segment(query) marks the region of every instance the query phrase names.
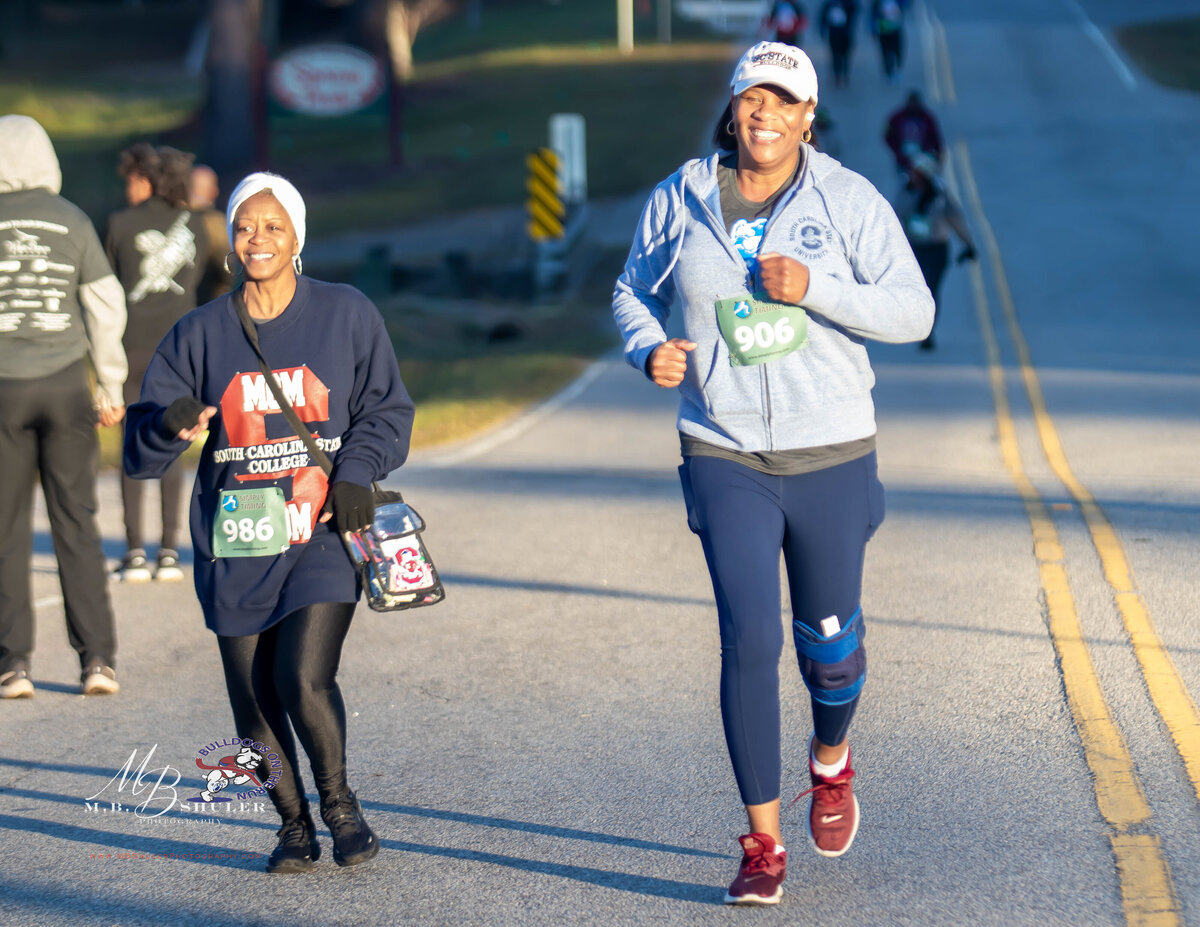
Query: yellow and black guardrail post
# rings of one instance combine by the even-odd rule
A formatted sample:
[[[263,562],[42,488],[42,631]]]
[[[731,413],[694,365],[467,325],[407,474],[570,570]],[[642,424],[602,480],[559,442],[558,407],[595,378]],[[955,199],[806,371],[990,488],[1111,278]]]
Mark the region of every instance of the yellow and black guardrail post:
[[[583,118],[575,114],[559,114],[551,118],[551,146],[536,149],[527,156],[526,203],[528,236],[531,244],[531,281],[534,299],[569,284],[568,264],[574,246],[581,239],[587,219]]]
[[[558,154],[551,148],[539,148],[527,156],[528,177],[526,183],[527,199],[526,204],[529,220],[527,228],[530,237],[535,243],[563,238],[567,210],[563,201]]]

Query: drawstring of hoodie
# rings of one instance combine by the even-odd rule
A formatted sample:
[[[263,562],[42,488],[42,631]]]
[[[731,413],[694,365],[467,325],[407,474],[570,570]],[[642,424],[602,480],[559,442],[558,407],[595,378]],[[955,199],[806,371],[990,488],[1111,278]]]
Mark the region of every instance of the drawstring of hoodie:
[[[671,221],[667,231],[667,239],[671,244],[671,254],[667,266],[649,289],[650,295],[656,295],[660,287],[670,276],[681,256],[686,230],[686,220],[683,216],[682,206],[684,201],[685,179],[681,170],[678,187],[675,191],[676,198],[672,205]],[[676,223],[679,227],[678,235],[674,234]]]

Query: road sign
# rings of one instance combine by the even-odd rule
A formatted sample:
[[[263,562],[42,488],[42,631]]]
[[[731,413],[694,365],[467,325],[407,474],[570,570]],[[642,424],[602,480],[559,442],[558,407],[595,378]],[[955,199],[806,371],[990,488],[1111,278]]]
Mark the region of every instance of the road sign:
[[[527,156],[528,177],[526,184],[529,221],[527,228],[530,238],[536,241],[562,238],[564,233],[564,223],[566,211],[563,201],[559,169],[559,159],[557,153],[549,148],[539,148]]]

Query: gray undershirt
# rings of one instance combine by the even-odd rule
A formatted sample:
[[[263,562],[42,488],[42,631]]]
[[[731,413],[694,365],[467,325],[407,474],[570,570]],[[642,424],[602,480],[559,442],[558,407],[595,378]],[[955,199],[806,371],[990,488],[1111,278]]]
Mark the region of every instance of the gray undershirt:
[[[794,182],[803,165],[803,156],[790,179],[764,201],[756,202],[747,199],[738,188],[736,173],[736,155],[730,155],[718,161],[717,176],[722,216],[727,232],[731,230],[735,222],[739,220],[753,221],[760,218],[769,217],[777,201]]]
[[[787,476],[808,473],[834,466],[865,456],[875,450],[875,435],[829,445],[776,451],[747,452],[721,447],[681,433],[680,439],[682,457],[704,456],[731,460],[763,473],[775,476]]]

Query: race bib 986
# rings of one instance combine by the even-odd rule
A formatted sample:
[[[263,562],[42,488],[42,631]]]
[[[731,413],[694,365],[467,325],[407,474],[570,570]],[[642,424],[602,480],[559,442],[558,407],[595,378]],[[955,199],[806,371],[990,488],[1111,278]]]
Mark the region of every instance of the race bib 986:
[[[218,508],[214,521],[213,552],[216,557],[247,557],[272,556],[283,552],[290,547],[284,492],[278,486],[258,489],[240,490],[222,490],[219,495]]]
[[[728,347],[731,366],[748,366],[766,363],[799,349],[807,343],[807,316],[802,307],[760,299],[757,295],[718,300],[715,305],[719,330]]]

